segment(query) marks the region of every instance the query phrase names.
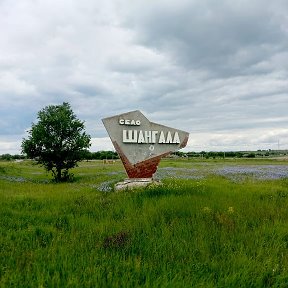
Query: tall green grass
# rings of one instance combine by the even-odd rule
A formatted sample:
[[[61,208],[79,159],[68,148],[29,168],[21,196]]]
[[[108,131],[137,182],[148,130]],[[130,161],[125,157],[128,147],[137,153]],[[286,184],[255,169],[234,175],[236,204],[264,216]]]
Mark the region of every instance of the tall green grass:
[[[39,168],[28,163],[14,164],[1,164],[0,175],[6,176],[0,180],[0,287],[256,287],[288,287],[288,179],[257,181],[248,178],[241,182],[233,182],[219,176],[209,176],[201,180],[163,179],[163,186],[151,186],[147,188],[120,192],[101,192],[98,188],[102,182],[119,180],[125,177],[121,164],[103,166],[100,162],[82,163],[75,173],[76,177],[75,182],[56,184],[44,181],[50,178]],[[26,181],[18,182],[9,176],[22,177]],[[170,162],[162,165],[181,165],[181,162]]]

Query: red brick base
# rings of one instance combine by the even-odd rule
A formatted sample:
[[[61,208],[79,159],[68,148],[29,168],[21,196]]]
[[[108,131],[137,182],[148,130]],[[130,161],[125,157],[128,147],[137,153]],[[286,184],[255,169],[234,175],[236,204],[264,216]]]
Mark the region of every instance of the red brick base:
[[[122,161],[129,178],[152,178],[153,175],[156,171],[161,158],[169,154],[171,153],[169,152],[165,153],[141,162],[134,164],[134,165],[130,163],[130,162],[123,152],[119,146],[116,141],[113,141],[113,144]]]

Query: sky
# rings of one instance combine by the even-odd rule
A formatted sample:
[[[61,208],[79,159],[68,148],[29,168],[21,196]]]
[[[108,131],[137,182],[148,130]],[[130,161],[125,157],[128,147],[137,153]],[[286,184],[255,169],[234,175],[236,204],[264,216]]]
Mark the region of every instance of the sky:
[[[226,151],[288,148],[288,0],[266,0],[132,0],[48,0],[0,0],[0,154],[21,154],[21,140],[26,137],[32,123],[37,123],[37,113],[46,106],[68,102],[79,119],[85,122],[86,131],[92,138],[91,151],[114,150],[101,119],[103,118],[139,109],[150,121],[186,131],[190,133],[188,145],[183,151]]]

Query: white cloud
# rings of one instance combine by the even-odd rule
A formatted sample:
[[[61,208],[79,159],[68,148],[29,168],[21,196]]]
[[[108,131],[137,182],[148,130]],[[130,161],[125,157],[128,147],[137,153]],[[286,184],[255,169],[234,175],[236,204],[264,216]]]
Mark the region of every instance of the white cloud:
[[[1,150],[0,154],[20,154],[21,152],[21,144],[22,140],[21,135],[19,138],[17,134],[16,137],[12,135],[6,135],[5,137],[1,136],[0,139],[0,144]]]
[[[91,145],[90,150],[94,152],[99,151],[113,151],[115,150],[109,138],[110,137],[104,137],[102,138],[92,138],[91,141]]]
[[[0,75],[0,93],[4,95],[5,95],[5,93],[9,95],[14,95],[17,97],[18,95],[22,96],[23,95],[33,95],[37,92],[35,86],[29,83],[24,80],[18,78],[16,74],[9,72],[2,72]]]
[[[274,150],[279,148],[282,149],[287,149],[288,145],[288,129],[274,129],[273,131],[269,129],[255,129],[251,128],[251,129],[243,131],[229,131],[223,133],[217,132],[213,132],[208,134],[208,137],[206,133],[195,133],[191,134],[186,150],[187,151],[245,151],[262,149],[267,150],[269,149]]]

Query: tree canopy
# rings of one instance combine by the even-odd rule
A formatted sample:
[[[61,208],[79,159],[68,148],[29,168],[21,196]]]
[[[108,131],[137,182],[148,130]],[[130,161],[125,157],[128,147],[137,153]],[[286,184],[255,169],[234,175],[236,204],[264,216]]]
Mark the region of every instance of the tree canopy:
[[[22,153],[25,153],[28,157],[36,160],[38,164],[43,165],[47,171],[51,171],[55,180],[58,182],[67,180],[71,178],[71,174],[69,174],[69,169],[75,167],[79,161],[83,160],[86,151],[90,146],[91,137],[87,134],[85,132],[84,122],[77,119],[69,104],[64,102],[62,105],[53,105],[47,106],[38,112],[38,121],[36,124],[32,123],[32,127],[28,132],[29,135],[27,139],[23,139],[22,144]]]

